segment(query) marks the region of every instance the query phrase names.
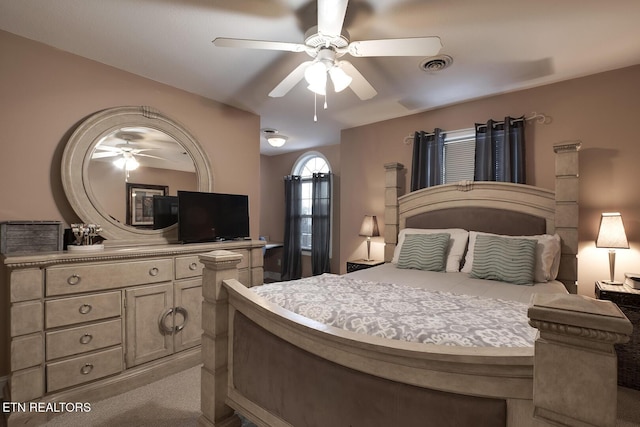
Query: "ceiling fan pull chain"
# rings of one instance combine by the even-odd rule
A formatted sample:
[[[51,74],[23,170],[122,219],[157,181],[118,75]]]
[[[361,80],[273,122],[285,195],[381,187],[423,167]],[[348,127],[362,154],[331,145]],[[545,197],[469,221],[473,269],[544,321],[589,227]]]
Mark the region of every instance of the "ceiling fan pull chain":
[[[314,122],[316,122],[318,121],[317,116],[317,95],[314,91]]]

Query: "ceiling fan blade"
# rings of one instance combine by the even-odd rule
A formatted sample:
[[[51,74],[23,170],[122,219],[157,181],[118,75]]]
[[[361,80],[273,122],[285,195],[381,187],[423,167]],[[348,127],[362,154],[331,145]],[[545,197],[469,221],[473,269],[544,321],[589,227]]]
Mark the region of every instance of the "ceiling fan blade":
[[[373,87],[355,67],[349,62],[342,60],[339,64],[346,74],[352,78],[352,82],[349,86],[358,97],[362,100],[367,100],[372,98],[378,93]]]
[[[113,152],[94,152],[91,157],[92,159],[96,159],[112,157],[116,157],[120,155],[119,153]]]
[[[251,49],[274,50],[281,51],[302,52],[306,51],[307,47],[306,45],[297,43],[277,42],[244,39],[222,38],[217,38],[213,40],[213,44],[218,47],[247,48]]]
[[[270,97],[281,97],[287,94],[298,82],[304,78],[304,73],[307,67],[313,63],[313,61],[305,61],[299,65],[276,86],[269,94]]]
[[[440,37],[424,37],[378,40],[357,41],[349,44],[348,49],[349,53],[353,56],[360,57],[387,56],[436,56],[442,47]]]
[[[98,150],[107,151],[119,153],[122,151],[120,148],[112,146],[101,144],[100,144],[95,147],[95,150]]]
[[[337,37],[341,35],[343,25],[348,4],[348,0],[317,0],[318,18],[318,32],[323,35],[333,37]]]
[[[134,156],[135,157],[146,157],[151,158],[168,161],[171,161],[171,159],[164,157],[157,156],[146,154],[139,153],[135,153]]]

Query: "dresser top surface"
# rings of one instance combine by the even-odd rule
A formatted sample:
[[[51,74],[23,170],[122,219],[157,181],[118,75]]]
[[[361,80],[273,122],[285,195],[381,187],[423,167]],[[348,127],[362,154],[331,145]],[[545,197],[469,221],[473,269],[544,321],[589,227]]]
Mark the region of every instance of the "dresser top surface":
[[[97,251],[75,252],[64,251],[29,253],[1,254],[2,265],[10,268],[43,267],[50,265],[85,262],[134,259],[138,258],[200,254],[215,250],[225,249],[229,250],[262,248],[266,242],[258,240],[240,240],[236,241],[184,244],[175,244],[144,246],[112,247],[106,246],[103,250]]]

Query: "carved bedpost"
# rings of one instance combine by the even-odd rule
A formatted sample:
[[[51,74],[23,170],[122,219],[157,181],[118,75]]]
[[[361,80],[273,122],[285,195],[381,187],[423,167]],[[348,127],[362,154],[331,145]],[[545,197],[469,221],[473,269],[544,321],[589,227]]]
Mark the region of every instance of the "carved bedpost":
[[[571,293],[577,293],[577,268],[579,203],[579,159],[578,152],[581,146],[580,140],[554,144],[556,177],[555,184],[556,203],[555,218],[555,231],[561,238],[562,244],[561,253],[562,261],[557,280],[561,281]]]
[[[616,305],[608,301],[601,301],[579,295],[553,294],[535,294],[528,311],[531,325],[539,330],[539,336],[535,343],[533,400],[535,417],[553,425],[577,427],[593,426],[612,427],[616,425],[617,389],[617,362],[614,344],[628,342],[633,326]]]
[[[394,251],[396,246],[399,228],[398,198],[401,194],[403,185],[401,184],[400,177],[401,172],[404,168],[404,165],[397,163],[388,163],[384,165],[386,171],[385,180],[385,220],[384,239],[385,243],[384,256],[384,261],[389,262],[392,260]]]
[[[223,250],[218,250],[200,256],[200,261],[204,264],[203,275],[203,286],[202,291],[204,299],[202,307],[202,355],[203,365],[201,375],[201,408],[202,414],[198,421],[200,426],[230,427],[240,426],[241,422],[232,409],[225,404],[228,382],[228,324],[229,316],[228,293],[221,283],[227,279],[237,279],[238,275],[237,266],[242,259],[242,255]]]

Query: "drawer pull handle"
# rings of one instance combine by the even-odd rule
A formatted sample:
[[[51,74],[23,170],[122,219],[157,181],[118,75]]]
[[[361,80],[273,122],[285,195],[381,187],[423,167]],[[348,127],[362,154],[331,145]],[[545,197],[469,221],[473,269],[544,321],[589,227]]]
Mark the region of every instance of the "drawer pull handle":
[[[80,371],[82,375],[86,375],[90,373],[93,369],[95,367],[91,364],[89,363],[84,364],[80,370]]]
[[[93,337],[92,336],[92,335],[87,333],[83,335],[82,335],[79,341],[80,341],[81,344],[87,344],[91,342]]]
[[[82,314],[87,314],[92,310],[92,306],[89,304],[82,304],[79,309],[79,312]]]
[[[68,284],[73,286],[79,284],[81,280],[81,278],[79,275],[75,274],[72,274],[67,280],[67,282]]]
[[[175,308],[175,313],[180,313],[183,317],[183,321],[181,325],[175,326],[174,330],[174,334],[175,333],[179,332],[184,329],[188,321],[188,313],[186,309],[182,307],[179,306]]]
[[[159,321],[159,327],[161,331],[162,332],[170,335],[174,333],[174,331],[173,327],[169,327],[166,325],[166,321],[167,317],[173,313],[174,309],[173,307],[168,309],[160,316]]]
[[[154,267],[149,270],[149,274],[152,276],[157,276],[159,272],[159,269],[156,267]]]
[[[195,271],[196,270],[198,266],[196,262],[192,262],[189,266],[189,269],[193,271]]]

